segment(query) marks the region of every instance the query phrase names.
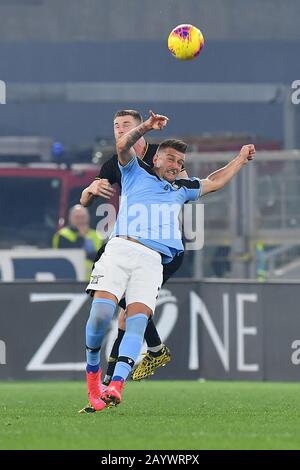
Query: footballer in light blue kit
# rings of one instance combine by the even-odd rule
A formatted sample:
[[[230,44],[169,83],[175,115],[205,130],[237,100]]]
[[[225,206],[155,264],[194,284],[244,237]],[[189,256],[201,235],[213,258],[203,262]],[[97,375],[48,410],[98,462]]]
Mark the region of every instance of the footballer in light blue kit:
[[[182,237],[179,227],[179,216],[184,203],[197,200],[201,194],[201,181],[196,178],[178,180],[172,183],[160,178],[147,164],[134,157],[128,164],[120,168],[122,176],[122,197],[117,220],[111,238],[115,237],[126,236],[134,238],[144,245],[162,254],[162,264],[171,262],[173,258],[183,251]],[[185,148],[185,143],[175,140],[166,140],[159,146],[158,151],[174,148],[174,146]],[[170,155],[170,160],[174,157]]]
[[[87,290],[94,290],[95,294],[86,328],[87,365],[86,372],[89,402],[97,412],[108,406],[120,404],[123,386],[132,369],[141,349],[145,330],[149,317],[153,315],[157,296],[162,282],[162,266],[183,251],[178,216],[184,204],[189,201],[195,201],[202,195],[220,189],[226,185],[231,179],[255,155],[255,147],[251,144],[243,146],[238,156],[222,168],[214,172],[205,179],[191,178],[182,180],[177,178],[184,165],[187,146],[183,141],[173,139],[162,141],[153,160],[154,165],[152,169],[142,161],[137,159],[132,148],[139,138],[152,129],[161,129],[168,124],[168,117],[150,112],[150,118],[120,138],[116,143],[119,165],[122,176],[122,197],[117,220],[111,237],[100,260],[96,262]],[[127,308],[126,331],[119,348],[119,356],[112,380],[104,393],[101,392],[100,348],[105,334],[118,303],[125,293]]]

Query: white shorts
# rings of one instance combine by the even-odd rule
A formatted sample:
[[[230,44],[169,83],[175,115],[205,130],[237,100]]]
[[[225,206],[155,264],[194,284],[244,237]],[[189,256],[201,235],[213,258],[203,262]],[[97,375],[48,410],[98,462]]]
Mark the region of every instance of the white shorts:
[[[163,269],[161,259],[161,255],[157,252],[141,244],[119,237],[110,239],[101,258],[96,263],[91,275],[90,282],[86,290],[92,290],[97,291],[101,290],[109,292],[117,297],[119,302],[125,293],[126,304],[129,305],[135,302],[139,302],[146,305],[154,312],[157,296],[162,283],[162,273]]]

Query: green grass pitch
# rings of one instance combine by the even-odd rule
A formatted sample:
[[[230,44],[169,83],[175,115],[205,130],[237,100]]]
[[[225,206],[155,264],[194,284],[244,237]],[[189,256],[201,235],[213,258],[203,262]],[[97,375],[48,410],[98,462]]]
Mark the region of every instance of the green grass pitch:
[[[128,383],[123,394],[123,402],[116,408],[106,409],[102,412],[85,415],[79,414],[78,410],[86,404],[85,384],[81,382],[5,382],[0,385],[0,449],[63,449],[152,450],[251,449],[300,449],[300,383],[216,382],[178,381],[151,381],[136,383]]]

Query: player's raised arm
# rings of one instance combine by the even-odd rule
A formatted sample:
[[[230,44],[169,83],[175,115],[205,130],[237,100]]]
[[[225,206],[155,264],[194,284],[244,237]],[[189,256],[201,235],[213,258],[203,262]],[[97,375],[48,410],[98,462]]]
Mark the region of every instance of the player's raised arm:
[[[240,170],[247,163],[254,158],[255,152],[255,148],[253,144],[249,144],[243,146],[240,151],[239,155],[231,161],[224,167],[219,169],[212,173],[205,179],[201,179],[202,185],[202,190],[201,195],[216,191],[224,187]]]
[[[132,158],[135,154],[132,148],[133,146],[145,133],[155,129],[159,130],[167,125],[168,119],[166,116],[156,114],[150,111],[150,115],[148,119],[135,128],[130,131],[119,139],[116,143],[116,147],[119,161],[120,165],[125,166]]]

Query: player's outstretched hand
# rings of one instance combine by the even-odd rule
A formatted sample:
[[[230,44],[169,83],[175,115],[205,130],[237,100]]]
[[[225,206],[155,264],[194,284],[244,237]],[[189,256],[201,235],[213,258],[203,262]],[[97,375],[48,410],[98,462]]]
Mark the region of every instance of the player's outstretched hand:
[[[93,195],[98,197],[100,196],[106,199],[110,199],[113,195],[115,191],[113,187],[112,187],[107,179],[101,179],[93,181],[89,187],[89,193]]]
[[[254,157],[256,152],[255,147],[253,144],[247,144],[242,147],[240,151],[239,156],[242,160],[245,165],[248,161],[253,160]]]
[[[160,130],[166,126],[169,120],[169,118],[163,115],[161,115],[153,113],[154,112],[150,110],[149,115],[148,122],[152,129]]]

